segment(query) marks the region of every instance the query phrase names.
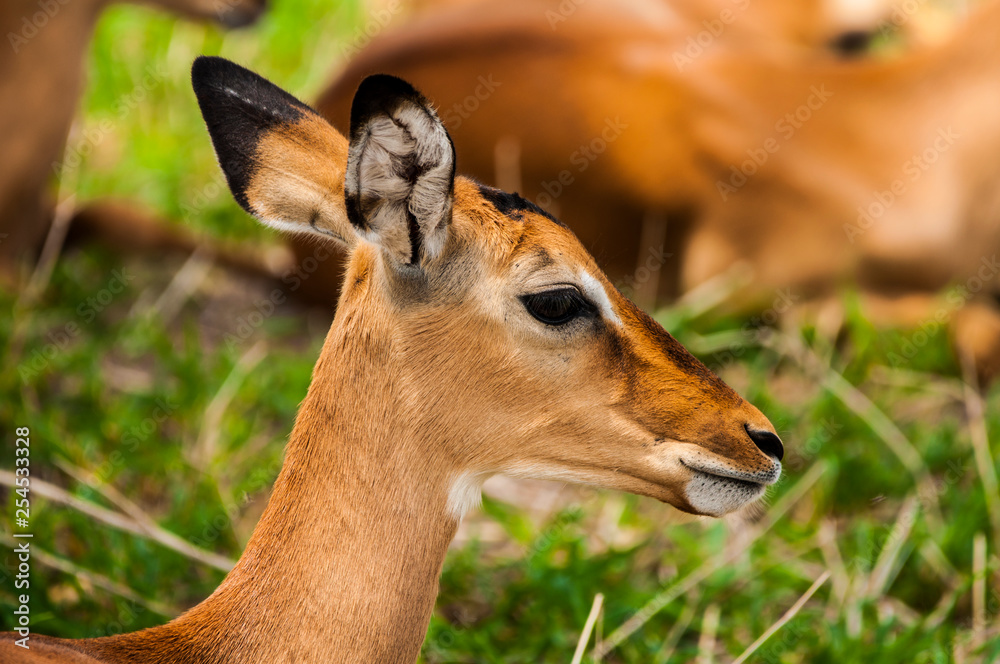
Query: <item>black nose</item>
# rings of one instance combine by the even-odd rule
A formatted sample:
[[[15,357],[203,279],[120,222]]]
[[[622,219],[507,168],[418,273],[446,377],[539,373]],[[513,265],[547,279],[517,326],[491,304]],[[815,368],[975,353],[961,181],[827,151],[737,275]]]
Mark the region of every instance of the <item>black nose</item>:
[[[778,436],[770,431],[753,429],[746,425],[745,429],[750,437],[758,448],[766,455],[774,458],[779,461],[783,459],[784,451],[783,444]]]

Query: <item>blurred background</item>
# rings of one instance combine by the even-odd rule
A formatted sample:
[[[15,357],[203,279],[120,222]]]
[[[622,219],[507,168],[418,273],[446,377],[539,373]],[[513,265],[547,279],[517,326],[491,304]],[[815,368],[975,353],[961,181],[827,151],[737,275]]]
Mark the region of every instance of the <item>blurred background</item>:
[[[4,500],[0,628],[13,628],[13,430],[29,426],[32,434],[32,629],[66,638],[98,636],[160,624],[211,594],[250,536],[280,468],[283,446],[334,310],[338,261],[316,263],[312,249],[265,231],[234,204],[215,161],[189,82],[190,64],[198,54],[219,54],[255,70],[318,108],[342,131],[353,89],[364,74],[382,70],[406,76],[436,101],[459,150],[458,170],[525,196],[557,214],[582,238],[617,285],[773,421],[786,445],[785,473],[761,512],[718,520],[694,519],[650,500],[573,486],[495,478],[486,487],[483,510],[466,519],[448,556],[422,662],[569,661],[596,593],[606,598],[596,629],[597,651],[610,662],[890,662],[984,662],[1000,660],[1000,415],[997,253],[1000,249],[1000,14],[996,3],[707,1],[289,0],[185,0],[107,5],[97,0],[11,0],[0,11],[5,43],[0,45],[0,184],[2,489]],[[751,647],[828,570],[831,576],[769,640]]]

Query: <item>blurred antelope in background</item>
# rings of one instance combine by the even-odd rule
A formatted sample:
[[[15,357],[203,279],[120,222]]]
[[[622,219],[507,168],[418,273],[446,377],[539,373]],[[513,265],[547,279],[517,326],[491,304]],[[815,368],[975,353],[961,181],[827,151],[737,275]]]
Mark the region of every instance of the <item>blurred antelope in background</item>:
[[[200,58],[193,67],[193,84],[222,168],[238,203],[267,225],[341,247],[350,256],[337,311],[294,426],[270,501],[241,559],[213,596],[165,626],[106,638],[74,641],[32,636],[30,652],[14,645],[17,634],[0,637],[4,663],[53,661],[90,663],[413,662],[418,654],[435,601],[442,562],[461,518],[479,502],[482,482],[495,473],[579,482],[653,497],[688,512],[718,516],[752,505],[780,475],[783,446],[769,421],[684,349],[662,328],[615,289],[571,232],[553,217],[519,197],[455,175],[455,153],[450,137],[428,102],[404,81],[383,75],[366,79],[354,98],[348,140],[308,107],[258,76],[220,58]]]
[[[7,128],[20,127],[26,131],[8,131],[14,157],[0,173],[0,235],[0,278],[9,279],[38,253],[53,213],[46,189],[57,168],[72,117],[73,104],[83,84],[79,63],[103,2],[74,2],[74,11],[63,12],[63,0],[38,0],[41,11],[32,13],[33,4],[21,2],[10,5],[3,24],[16,29],[8,33],[15,57],[5,64],[19,75],[7,79],[9,89],[26,86],[43,109],[38,113],[30,112],[31,104],[13,103],[1,111],[9,117]],[[657,26],[685,41],[688,52],[701,52],[705,40],[780,50],[790,57],[818,57],[830,50],[843,53],[860,50],[889,13],[885,0],[848,3],[837,0],[813,0],[791,4],[777,0],[693,2],[689,0],[596,0],[583,7],[571,2],[544,2],[498,3],[491,0],[440,1],[408,3],[418,15],[439,13],[443,6],[473,4],[477,13],[533,12],[555,29],[572,17],[607,11]],[[71,232],[74,238],[92,238],[126,253],[140,250],[192,252],[197,246],[223,264],[270,278],[282,270],[275,261],[287,262],[275,252],[264,252],[210,243],[193,230],[164,222],[141,208],[103,199],[72,210]],[[195,17],[213,17],[230,27],[252,22],[263,8],[264,0],[165,0],[156,4]],[[331,302],[328,276],[337,272],[332,263],[295,293],[309,300]],[[46,34],[46,44],[63,42],[59,50],[29,46]],[[299,259],[313,251],[298,246]]]
[[[534,11],[509,11],[502,21],[455,14],[376,38],[319,99],[318,110],[341,126],[347,116],[344,100],[366,74],[386,71],[413,81],[439,102],[441,116],[457,140],[459,164],[481,180],[520,190],[531,200],[563,215],[615,282],[633,286],[646,302],[669,300],[727,272],[735,262],[748,262],[754,269],[753,283],[733,296],[744,310],[772,300],[777,289],[789,289],[801,300],[835,296],[844,285],[855,284],[877,304],[874,316],[908,325],[939,315],[941,289],[967,284],[945,316],[957,324],[956,336],[988,374],[1000,367],[1000,320],[992,300],[1000,290],[994,257],[1000,250],[1000,57],[1000,3],[991,1],[978,8],[947,43],[921,48],[889,61],[788,58],[770,49],[739,49],[718,40],[700,52],[688,52],[683,38],[652,24],[590,6],[553,30]],[[650,278],[637,285],[635,277],[645,265]]]
[[[672,27],[679,33],[684,32],[695,45],[708,39],[722,38],[726,41],[770,48],[799,49],[803,55],[815,57],[826,52],[842,55],[855,55],[864,51],[880,29],[893,26],[893,15],[896,5],[890,0],[803,0],[794,3],[781,0],[596,0],[525,0],[516,3],[533,9],[555,30],[579,11],[587,12],[596,4],[603,4],[617,13],[648,22]],[[495,0],[411,0],[409,4],[417,16],[473,6],[477,14],[503,14],[512,4]],[[394,0],[370,2],[375,12]]]
[[[0,166],[0,281],[17,282],[20,272],[33,263],[49,230],[53,215],[53,204],[50,189],[63,156],[63,151],[84,85],[88,46],[99,17],[111,0],[5,0],[0,6],[0,30],[5,42],[0,50],[0,145],[4,153]],[[228,27],[239,27],[253,22],[263,11],[267,0],[148,0],[144,3],[196,19],[216,21]]]
[[[82,60],[96,21],[107,0],[16,0],[0,10],[0,26],[4,27],[12,48],[0,61],[1,89],[9,101],[0,110],[7,134],[0,136],[11,157],[0,169],[0,259],[0,277],[9,280],[38,254],[53,212],[47,189],[57,169],[83,82]],[[796,49],[815,56],[833,43],[834,50],[849,51],[861,48],[887,10],[884,0],[845,4],[837,0],[812,0],[792,4],[775,0],[694,2],[687,0],[630,0],[626,2],[594,2],[605,10],[653,23],[689,40],[689,48],[700,49],[702,39]],[[191,252],[195,246],[207,246],[203,239],[186,229],[163,223],[143,210],[104,200],[72,211],[74,235],[94,237],[123,251],[144,250]],[[159,0],[153,4],[196,18],[212,18],[234,28],[252,22],[262,11],[266,0]],[[275,268],[245,250],[234,252],[219,244],[209,249],[223,263],[271,277]],[[586,15],[593,10],[564,2],[524,2],[520,10],[530,8],[555,28],[579,11]],[[507,5],[488,0],[411,2],[418,15],[454,4],[475,4],[477,12],[506,12]],[[306,288],[302,294],[318,298]],[[313,289],[321,279],[312,279]]]

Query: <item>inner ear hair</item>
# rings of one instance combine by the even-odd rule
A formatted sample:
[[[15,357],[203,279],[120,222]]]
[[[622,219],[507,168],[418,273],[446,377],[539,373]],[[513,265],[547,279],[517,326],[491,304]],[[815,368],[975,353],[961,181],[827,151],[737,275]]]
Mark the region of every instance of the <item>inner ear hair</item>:
[[[450,137],[428,101],[407,83],[395,77],[379,75],[367,78],[361,85],[355,97],[351,120],[351,139],[345,188],[347,213],[350,222],[370,240],[379,245],[402,264],[417,264],[422,257],[435,258],[443,251],[451,218],[455,169],[455,153]]]

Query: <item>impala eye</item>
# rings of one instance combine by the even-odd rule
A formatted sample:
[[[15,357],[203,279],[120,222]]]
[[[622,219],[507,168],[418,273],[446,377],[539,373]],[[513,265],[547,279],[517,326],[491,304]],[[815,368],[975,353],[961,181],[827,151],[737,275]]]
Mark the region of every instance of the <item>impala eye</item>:
[[[581,315],[591,312],[593,307],[575,288],[561,288],[554,290],[546,291],[522,296],[520,298],[528,311],[534,318],[546,324],[556,326],[566,324]]]

